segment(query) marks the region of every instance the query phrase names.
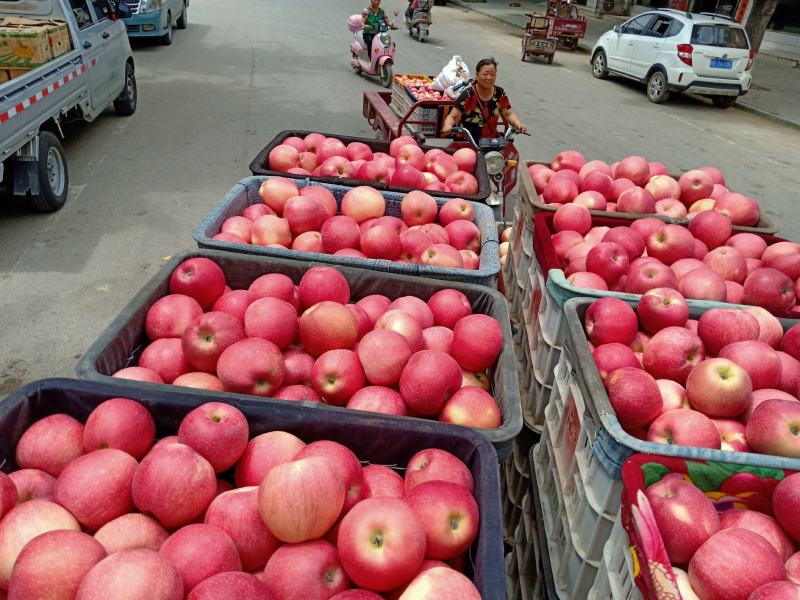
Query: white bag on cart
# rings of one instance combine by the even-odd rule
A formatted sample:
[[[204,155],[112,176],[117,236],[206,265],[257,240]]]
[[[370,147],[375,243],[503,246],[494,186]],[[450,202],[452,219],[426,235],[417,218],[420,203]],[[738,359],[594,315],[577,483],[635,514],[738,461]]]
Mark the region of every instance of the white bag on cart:
[[[461,55],[454,55],[436,78],[431,86],[432,89],[440,91],[447,91],[452,88],[469,80],[469,70]]]

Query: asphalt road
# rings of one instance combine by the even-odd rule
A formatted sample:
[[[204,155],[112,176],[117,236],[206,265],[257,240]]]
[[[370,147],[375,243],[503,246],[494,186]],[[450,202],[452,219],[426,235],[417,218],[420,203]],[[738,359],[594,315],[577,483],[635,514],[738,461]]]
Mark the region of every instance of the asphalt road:
[[[377,84],[353,73],[349,65],[347,16],[360,11],[366,0],[347,2],[343,0],[240,0],[236,2],[191,1],[188,31],[176,31],[174,45],[134,44],[140,100],[136,115],[123,119],[110,111],[92,124],[78,123],[67,126],[65,145],[71,172],[71,195],[68,204],[55,215],[34,215],[10,204],[0,207],[0,395],[38,378],[73,375],[75,362],[132,297],[159,268],[165,257],[193,247],[192,230],[240,177],[247,176],[250,159],[278,132],[285,129],[313,130],[357,136],[373,136],[360,112],[363,89],[380,89]],[[800,180],[798,132],[740,111],[722,111],[698,99],[678,97],[665,105],[652,105],[634,83],[593,80],[585,55],[559,52],[553,65],[537,62],[520,63],[520,31],[458,8],[436,6],[430,40],[422,45],[398,30],[397,72],[437,73],[453,54],[462,54],[471,66],[488,54],[500,60],[499,84],[505,87],[517,112],[535,134],[517,141],[523,158],[548,160],[558,151],[570,148],[609,162],[634,153],[665,163],[673,173],[710,163],[724,170],[731,188],[757,197],[784,237],[800,240],[800,214],[795,207]],[[384,0],[386,10],[405,9],[405,0]]]

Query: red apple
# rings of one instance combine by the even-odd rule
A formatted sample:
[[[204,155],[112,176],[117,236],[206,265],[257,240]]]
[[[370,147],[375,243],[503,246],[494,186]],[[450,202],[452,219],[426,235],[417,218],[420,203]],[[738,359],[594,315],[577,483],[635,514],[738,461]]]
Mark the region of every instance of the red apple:
[[[279,348],[273,343],[261,338],[248,338],[233,344],[224,350],[219,358],[217,366],[218,377],[226,390],[230,392],[252,394],[258,396],[268,396],[280,387],[283,381],[285,373],[282,355]]]
[[[402,416],[406,416],[408,414],[406,406],[400,394],[393,389],[387,387],[377,386],[367,386],[354,393],[348,401],[346,407],[350,409]]]
[[[435,600],[444,598],[451,594],[462,600],[480,600],[481,596],[474,584],[465,576],[452,568],[444,566],[432,566],[431,568],[421,571],[408,585],[400,596],[400,600]]]
[[[90,536],[82,532],[62,530],[64,531],[50,531],[38,536],[25,546],[16,561],[10,581],[8,598],[15,600],[46,598],[53,600],[72,600],[76,594],[81,581],[94,565],[107,556],[102,546]]]
[[[691,233],[682,226],[670,224],[667,224],[645,239],[648,255],[658,259],[666,265],[670,265],[674,262],[682,258],[691,258],[694,254],[694,239]]]
[[[778,522],[785,532],[796,542],[800,539],[800,525],[796,518],[798,507],[800,504],[800,477],[797,473],[793,473],[781,480],[774,489],[772,497],[772,504],[774,513]]]
[[[648,161],[640,156],[629,156],[618,163],[614,173],[615,178],[625,178],[630,180],[637,186],[645,185],[648,181],[650,177],[650,167]]]
[[[628,428],[642,427],[648,425],[659,415],[662,405],[661,394],[654,378],[640,368],[623,367],[610,374],[606,381],[610,403],[623,427]]]
[[[641,365],[633,350],[624,344],[617,343],[601,344],[595,348],[593,352],[593,357],[597,366],[601,379],[605,383],[608,376],[619,368],[626,367],[640,368]]]
[[[623,213],[640,213],[647,214],[656,212],[656,203],[654,198],[650,192],[640,187],[636,186],[623,191],[619,196],[617,200],[617,211]]]
[[[422,350],[412,355],[403,370],[399,382],[400,392],[405,402],[415,411],[424,415],[435,415],[439,413],[449,398],[460,388],[462,377],[461,368],[454,358],[442,352],[427,350]]]
[[[660,415],[650,424],[647,434],[647,440],[652,442],[671,445],[699,447],[721,449],[721,438],[718,430],[713,421],[703,414],[694,410],[680,408],[666,411]]]
[[[734,225],[753,226],[759,225],[760,217],[760,209],[757,203],[753,198],[737,193],[730,193],[721,197],[715,201],[714,209],[731,218]]]
[[[721,530],[711,537],[696,551],[689,564],[689,576],[692,587],[701,598],[726,598],[747,600],[752,592],[767,582],[784,580],[786,576],[783,561],[771,545],[761,536],[745,529],[732,528]]]
[[[637,312],[641,326],[650,333],[655,333],[669,326],[683,327],[688,319],[689,315],[688,305],[682,295],[674,289],[668,288],[656,288],[647,291],[642,297],[637,308]]]
[[[403,369],[411,356],[411,350],[405,337],[393,330],[375,330],[365,335],[359,343],[358,350],[358,356],[364,369],[367,380],[374,385],[391,386],[398,382]]]
[[[729,359],[744,369],[750,377],[754,390],[766,388],[774,389],[778,387],[781,379],[782,364],[776,351],[767,344],[756,340],[746,340],[748,341],[735,342],[726,346],[718,353],[719,357]]]
[[[207,460],[218,474],[236,464],[243,454],[248,443],[249,431],[247,419],[239,409],[229,404],[218,402],[208,402],[189,412],[182,420],[178,430],[178,441],[192,448]]]
[[[299,319],[299,336],[304,348],[313,356],[319,356],[329,350],[352,348],[358,336],[358,321],[352,312],[341,304],[329,301],[323,301],[306,310]]]
[[[475,169],[475,165],[477,161],[477,153],[471,148],[462,148],[457,150],[453,155],[453,157],[458,165],[459,170],[464,171],[469,173],[473,173]]]
[[[686,389],[691,406],[695,409],[710,417],[737,417],[745,411],[751,402],[752,384],[747,372],[734,362],[724,358],[711,358],[701,362],[692,369],[686,381]]]
[[[363,469],[367,498],[395,498],[402,499],[405,495],[404,483],[403,478],[390,468],[382,465],[367,465]]]
[[[473,314],[462,317],[457,321],[453,330],[454,334],[451,354],[462,368],[472,371],[483,371],[492,367],[495,363],[503,348],[503,334],[498,321],[489,315]]]
[[[8,589],[9,581],[12,575],[12,569],[21,551],[30,541],[46,532],[60,530],[80,531],[80,524],[66,509],[53,502],[38,499],[21,503],[6,514],[0,522],[0,590]]]
[[[103,448],[115,448],[126,452],[138,460],[145,455],[152,445],[155,437],[155,424],[153,418],[148,410],[138,402],[123,398],[114,398],[103,402],[90,413],[83,431],[83,448],[87,452]]]
[[[685,389],[681,384],[668,379],[658,379],[656,382],[662,397],[662,413],[676,409],[689,409],[690,405],[688,399]]]
[[[149,339],[154,340],[164,337],[181,337],[192,322],[203,313],[203,309],[195,299],[184,294],[168,294],[155,301],[148,310],[145,319],[145,330]]]
[[[153,370],[142,367],[134,366],[136,367],[127,367],[113,373],[112,377],[137,381],[143,381],[153,383],[164,383],[162,378]]]
[[[426,538],[425,557],[431,559],[448,560],[457,556],[468,550],[477,537],[479,517],[478,505],[470,492],[464,487],[456,483],[441,481],[430,481],[417,486],[405,499],[422,524]]]
[[[341,563],[349,577],[358,585],[378,592],[391,590],[408,581],[418,570],[425,556],[426,548],[426,535],[422,522],[405,501],[392,498],[369,498],[356,505],[343,519],[339,529],[337,544]]]
[[[606,283],[610,285],[617,281],[628,272],[629,264],[629,260],[627,252],[621,245],[614,242],[601,242],[589,250],[586,257],[586,270],[602,277]]]
[[[241,572],[224,572],[212,576],[206,579],[193,588],[190,593],[186,596],[186,600],[256,600],[270,597],[270,589],[254,575]]]
[[[719,274],[724,280],[733,281],[737,283],[744,283],[747,273],[747,266],[744,258],[739,251],[734,248],[722,246],[711,251],[703,257],[703,261],[707,266]]]
[[[128,513],[108,522],[95,533],[94,537],[104,548],[109,555],[127,549],[143,548],[158,551],[163,543],[169,536],[167,530],[156,520],[146,515],[139,513]]]
[[[334,267],[313,267],[304,273],[299,285],[300,302],[304,310],[324,301],[329,301],[341,304],[347,304],[350,300],[350,287],[344,275]]]
[[[756,510],[746,510],[731,508],[722,513],[720,521],[722,529],[737,528],[743,528],[760,535],[769,542],[781,557],[783,562],[787,561],[795,551],[793,542],[781,528],[777,521],[773,518]]]
[[[133,503],[141,512],[152,515],[163,525],[168,528],[180,527],[203,515],[216,493],[216,478],[213,468],[201,455],[191,448],[181,443],[174,443],[153,448],[138,465],[131,484]]]
[[[108,448],[94,451],[73,460],[58,477],[54,490],[54,499],[66,509],[89,531],[95,531],[110,521],[132,510],[131,485],[138,465],[135,459],[129,454],[120,450]]]
[[[789,581],[775,581],[765,584],[754,590],[748,598],[748,600],[800,600],[800,585]]]
[[[258,498],[259,512],[263,520],[275,537],[284,542],[294,544],[318,538],[324,535],[333,525],[339,517],[345,500],[346,491],[340,475],[331,459],[320,457],[309,457],[279,464],[268,471],[259,486]]]
[[[720,519],[712,502],[701,490],[686,481],[678,473],[671,473],[666,475],[659,481],[649,486],[645,493],[649,501],[667,553],[671,562],[678,565],[687,565],[699,547],[721,529]]]
[[[224,292],[226,283],[224,273],[218,265],[210,259],[202,257],[195,257],[182,262],[171,274],[169,284],[170,294],[184,294],[193,298],[199,303],[204,310],[208,310]]]
[[[293,460],[306,444],[295,435],[281,431],[272,431],[257,436],[250,440],[241,459],[236,465],[235,480],[238,487],[259,485],[273,467]]]
[[[272,555],[264,571],[264,582],[269,591],[268,598],[284,598],[288,600],[297,600],[305,598],[330,598],[349,588],[349,580],[342,567],[342,562],[334,545],[324,540],[314,540],[301,543],[284,545]]]
[[[632,264],[626,278],[625,287],[625,293],[643,294],[649,290],[656,288],[677,288],[678,282],[675,274],[668,266],[653,259],[649,262],[636,264]]]
[[[713,249],[723,245],[731,237],[732,229],[732,224],[729,218],[718,212],[710,210],[699,213],[689,224],[689,231],[697,238],[704,242],[709,249]]]
[[[758,404],[747,421],[747,440],[754,451],[766,454],[796,458],[800,458],[800,442],[796,433],[800,425],[800,402],[780,399],[767,399]],[[785,529],[796,539],[795,534],[782,523]]]
[[[421,327],[416,318],[409,313],[405,311],[397,309],[389,310],[379,317],[375,324],[375,331],[392,331],[398,333],[405,338],[408,345],[412,353],[419,351],[424,348],[424,340]]]
[[[767,247],[767,242],[761,237],[755,234],[749,233],[737,233],[729,238],[726,242],[726,244],[739,250],[745,258],[761,259]]]
[[[698,322],[698,334],[703,342],[706,350],[710,355],[716,355],[727,345],[735,342],[758,339],[759,333],[758,321],[751,315],[744,311],[733,309],[714,308],[703,313]]]
[[[178,571],[167,558],[154,551],[146,549],[133,549],[119,551],[103,559],[88,572],[81,582],[75,600],[105,600],[109,598],[124,598],[128,600],[180,600],[184,598],[183,582]]]
[[[64,414],[54,414],[37,421],[27,428],[20,438],[15,451],[16,463],[22,468],[39,469],[53,476],[57,477],[71,461],[83,454],[83,442],[84,426],[74,418]]]
[[[428,481],[448,481],[457,483],[469,489],[471,493],[474,489],[474,482],[472,474],[465,464],[456,456],[444,450],[432,448],[417,452],[408,462],[405,475],[405,494],[407,495],[417,486]]]
[[[400,205],[400,209],[403,220],[408,226],[417,225],[422,225],[436,221],[438,210],[438,206],[433,197],[422,191],[415,190],[408,193],[403,197]]]
[[[496,400],[486,391],[479,387],[468,386],[462,387],[449,398],[442,409],[438,420],[443,422],[484,429],[496,429],[502,424],[502,415]]]
[[[365,497],[366,491],[361,465],[359,460],[353,452],[345,446],[329,440],[321,440],[306,445],[297,456],[298,460],[310,457],[320,457],[329,459],[337,467],[346,491],[342,515],[347,512]]]
[[[227,533],[217,527],[202,523],[185,525],[170,536],[161,547],[158,553],[168,559],[177,569],[183,581],[184,589],[190,590],[206,579],[220,573],[241,570],[242,566],[236,545]]]
[[[684,327],[676,326],[669,326],[656,333],[649,341],[643,355],[643,365],[646,371],[658,379],[671,379],[681,384],[685,384],[690,373],[706,357],[702,341],[697,335]]]
[[[585,326],[587,335],[592,343],[596,345],[618,342],[627,345],[633,340],[638,330],[638,320],[634,311],[627,303],[615,298],[603,298],[591,304],[585,315]]]

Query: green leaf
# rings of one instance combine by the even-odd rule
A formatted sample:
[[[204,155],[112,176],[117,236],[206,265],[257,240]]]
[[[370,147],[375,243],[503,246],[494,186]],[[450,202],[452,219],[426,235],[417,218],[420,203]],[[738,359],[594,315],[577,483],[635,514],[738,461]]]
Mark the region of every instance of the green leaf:
[[[671,471],[665,466],[659,463],[646,463],[641,466],[644,473],[644,486],[646,490],[651,485],[661,480],[664,476]]]
[[[720,490],[726,479],[738,473],[749,473],[760,477],[781,480],[784,476],[783,470],[778,469],[738,465],[726,463],[710,462],[700,463],[687,460],[687,467],[689,475],[696,486],[704,492]]]

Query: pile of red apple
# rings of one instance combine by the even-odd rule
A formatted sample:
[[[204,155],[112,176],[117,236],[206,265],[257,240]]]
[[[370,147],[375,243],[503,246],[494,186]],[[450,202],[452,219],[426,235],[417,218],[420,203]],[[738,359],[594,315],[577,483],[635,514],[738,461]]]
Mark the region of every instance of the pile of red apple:
[[[424,87],[431,84],[432,80],[426,76],[422,75],[414,75],[396,74],[394,77],[394,81],[399,85],[406,88],[413,87]]]
[[[630,435],[655,443],[698,447],[800,458],[800,439],[797,435],[800,411],[800,323],[785,332],[779,320],[761,307],[709,309],[697,320],[689,319],[689,308],[684,298],[672,288],[656,288],[643,295],[636,310],[617,298],[604,298],[593,303],[586,311],[584,322],[595,362],[619,422]]]
[[[404,263],[418,263],[441,267],[476,270],[480,268],[481,233],[474,221],[474,209],[471,203],[461,198],[451,198],[440,209],[435,199],[426,192],[415,190],[403,196],[400,207],[400,217],[386,215],[386,200],[380,191],[368,186],[359,186],[346,191],[341,202],[341,215],[334,194],[323,186],[307,186],[299,188],[292,179],[277,177],[265,180],[258,191],[263,202],[248,206],[242,214],[228,218],[213,239],[229,242],[361,258],[381,259]]]
[[[731,220],[721,212],[707,211],[700,213],[686,226],[665,223],[654,217],[635,220],[630,225],[612,227],[594,226],[588,208],[574,204],[560,206],[554,216],[553,225],[556,232],[551,238],[555,252],[569,281],[579,287],[637,294],[659,287],[671,287],[690,299],[754,305],[777,311],[793,311],[800,288],[800,244],[782,241],[768,245],[764,238],[752,233],[733,233]]]
[[[289,137],[269,152],[267,165],[270,170],[302,175],[358,179],[367,182],[378,182],[401,188],[451,192],[463,195],[475,195],[478,191],[478,183],[474,175],[477,154],[472,148],[461,148],[452,155],[437,147],[424,152],[412,136],[400,136],[390,143],[389,154],[372,151],[369,146],[361,142],[352,142],[346,145],[337,138],[311,133],[303,138]]]
[[[677,219],[692,219],[701,212],[713,210],[729,216],[734,225],[757,226],[760,219],[759,203],[751,197],[727,190],[723,174],[715,167],[705,166],[686,172],[677,180],[667,174],[667,169],[661,163],[651,162],[640,156],[630,156],[610,165],[600,160],[587,161],[578,151],[567,150],[556,155],[549,167],[544,164],[533,164],[528,169],[541,202],[554,206],[571,203],[593,210],[625,213],[660,214]]]
[[[443,95],[441,91],[432,89],[428,83],[421,85],[407,85],[406,88],[409,92],[415,101],[424,100],[440,100],[444,98],[450,98]]]
[[[0,595],[11,600],[57,599],[96,600],[305,600],[309,598],[362,599],[398,598],[408,600],[455,598],[481,600],[475,585],[461,571],[467,564],[466,552],[477,538],[480,518],[471,471],[457,456],[438,448],[423,449],[410,459],[403,477],[385,465],[364,465],[348,447],[328,439],[306,443],[287,431],[271,431],[251,438],[247,417],[233,405],[215,402],[204,404],[186,414],[175,434],[155,443],[156,423],[147,408],[134,400],[112,397],[93,410],[85,424],[62,412],[34,422],[22,435],[15,451],[19,471],[0,474]]]
[[[764,505],[764,511],[742,508],[735,493],[713,493],[708,496],[678,473],[668,473],[659,481],[649,486],[645,492],[679,588],[680,597],[686,600],[792,600],[800,598],[800,552],[796,552],[796,543],[800,542],[800,474],[794,473],[779,481],[742,473],[748,477],[745,484],[772,498]],[[650,576],[658,586],[659,573],[651,566]]]
[[[192,258],[184,262],[172,272],[168,294],[154,303],[146,313],[145,330],[150,341],[143,350],[136,367],[128,367],[114,374],[118,377],[289,400],[303,400],[387,414],[426,417],[460,425],[490,429],[499,427],[503,420],[497,402],[490,393],[489,369],[493,367],[504,345],[500,324],[490,315],[474,314],[467,296],[455,289],[444,289],[432,295],[426,302],[414,296],[402,296],[393,301],[382,295],[369,295],[352,304],[349,283],[336,268],[317,267],[307,270],[297,286],[288,276],[275,273],[257,277],[247,289],[227,290],[224,271],[209,258]]]

